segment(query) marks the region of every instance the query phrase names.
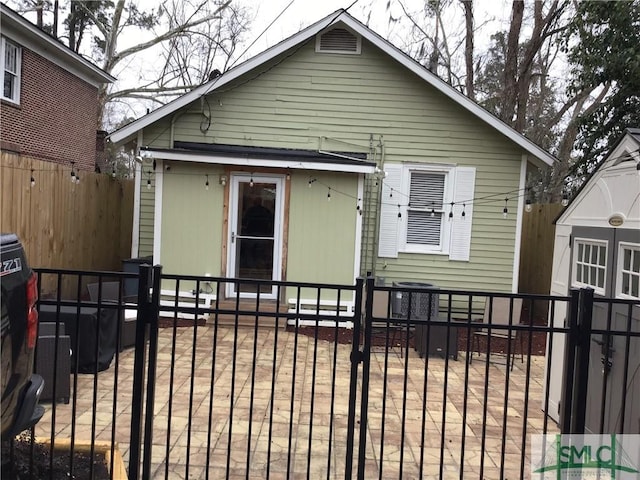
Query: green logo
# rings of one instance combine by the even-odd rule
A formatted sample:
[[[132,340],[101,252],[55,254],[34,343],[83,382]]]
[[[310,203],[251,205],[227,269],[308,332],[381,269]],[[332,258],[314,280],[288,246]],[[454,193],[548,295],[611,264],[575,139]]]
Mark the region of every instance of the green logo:
[[[637,457],[633,460],[624,449],[622,440],[630,440],[626,443],[636,444],[634,451],[640,451],[640,435],[620,435],[612,434],[608,435],[539,435],[533,453],[538,453],[538,463],[532,457],[532,472],[539,474],[541,479],[555,478],[559,480],[565,478],[608,478],[612,479],[639,478],[636,474],[640,474],[640,461]]]

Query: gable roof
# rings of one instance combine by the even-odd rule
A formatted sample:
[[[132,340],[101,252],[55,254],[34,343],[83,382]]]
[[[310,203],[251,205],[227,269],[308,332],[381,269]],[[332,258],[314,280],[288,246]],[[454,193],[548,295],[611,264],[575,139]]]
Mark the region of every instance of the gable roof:
[[[582,196],[582,192],[592,180],[605,166],[603,165],[614,166],[624,161],[634,160],[640,164],[640,128],[632,128],[630,127],[625,129],[623,133],[612,147],[607,155],[599,162],[591,173],[587,177],[579,188],[567,204],[557,215],[553,221],[554,225],[562,221],[574,203]],[[624,154],[618,151],[622,147],[628,152]]]
[[[2,27],[2,35],[17,43],[21,46],[35,52],[90,84],[97,87],[105,83],[115,82],[115,78],[60,42],[55,38],[42,30],[2,3],[0,3],[0,16]]]
[[[341,23],[377,47],[385,53],[452,100],[497,130],[532,155],[550,166],[557,160],[553,156],[515,130],[431,72],[423,66],[343,10],[338,10],[317,22],[252,58],[229,70],[222,75],[194,89],[186,94],[112,133],[109,137],[113,143],[121,143],[133,138],[138,131],[196,100],[202,96],[213,92],[250,71],[308,40],[329,27]]]

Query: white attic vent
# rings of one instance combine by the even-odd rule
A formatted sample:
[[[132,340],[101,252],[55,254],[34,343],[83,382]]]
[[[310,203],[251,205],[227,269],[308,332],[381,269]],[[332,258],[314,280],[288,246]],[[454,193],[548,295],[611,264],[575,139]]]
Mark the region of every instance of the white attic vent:
[[[361,50],[361,37],[344,28],[335,28],[316,36],[316,52],[326,53],[349,54],[360,54]]]

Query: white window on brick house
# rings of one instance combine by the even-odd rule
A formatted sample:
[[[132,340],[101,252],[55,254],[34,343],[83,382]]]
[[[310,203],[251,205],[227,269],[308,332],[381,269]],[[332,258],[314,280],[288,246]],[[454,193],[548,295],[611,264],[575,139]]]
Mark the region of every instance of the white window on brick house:
[[[634,244],[620,243],[618,258],[618,277],[616,282],[617,286],[617,296],[623,298],[636,299],[640,299],[640,244]]]
[[[470,254],[471,231],[473,210],[471,200],[474,194],[475,169],[470,167],[459,167],[443,165],[397,164],[387,164],[384,168],[386,176],[383,182],[380,233],[378,249],[379,256],[395,258],[401,253],[415,253],[448,255],[450,260],[468,261]],[[453,211],[453,218],[448,214]]]
[[[2,78],[2,83],[3,87],[2,94],[2,99],[17,103],[20,101],[20,82],[21,60],[21,49],[3,36],[1,40]]]
[[[606,274],[607,266],[607,242],[582,239],[576,239],[574,243],[573,285],[579,287],[592,287],[596,293],[604,295],[605,291]]]

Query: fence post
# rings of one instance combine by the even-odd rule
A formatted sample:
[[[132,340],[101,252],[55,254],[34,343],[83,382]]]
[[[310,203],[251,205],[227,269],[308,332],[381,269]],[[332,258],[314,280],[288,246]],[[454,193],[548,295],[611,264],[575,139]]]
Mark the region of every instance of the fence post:
[[[375,278],[369,275],[366,280],[366,293],[364,317],[364,345],[361,357],[363,365],[362,370],[362,385],[360,421],[360,432],[359,441],[357,479],[364,480],[366,461],[366,446],[368,419],[368,402],[371,346],[374,286]]]
[[[578,348],[576,354],[576,365],[573,398],[571,429],[571,433],[581,434],[585,433],[587,395],[588,389],[589,366],[591,342],[594,290],[590,288],[580,289],[580,303],[578,323],[579,327],[579,339]]]
[[[576,349],[579,338],[578,315],[580,294],[580,290],[573,288],[570,292],[570,298],[567,324],[565,325],[569,330],[565,340],[563,383],[563,390],[561,394],[561,412],[560,425],[562,434],[568,434],[571,430],[571,424],[573,400],[573,389],[575,374]]]
[[[139,266],[136,332],[133,389],[132,398],[132,409],[130,437],[130,449],[128,475],[128,480],[138,480],[140,473],[140,456],[142,444],[142,422],[145,367],[146,363],[147,321],[149,317],[150,303],[149,291],[150,285],[151,265],[143,264]]]
[[[149,346],[147,376],[145,428],[144,443],[143,474],[143,479],[147,479],[151,478],[151,468],[154,407],[157,363],[158,341],[158,323],[159,313],[162,267],[160,264],[153,267],[153,284],[151,300],[149,307],[148,326]]]
[[[352,476],[353,456],[354,442],[357,383],[359,363],[361,362],[360,342],[360,338],[362,315],[362,305],[364,282],[363,278],[359,277],[356,280],[353,335],[352,340],[351,365],[349,399],[348,421],[347,430],[345,468],[344,480],[350,480]]]

